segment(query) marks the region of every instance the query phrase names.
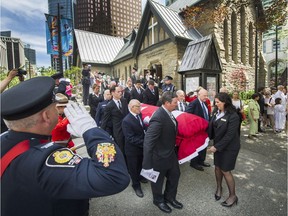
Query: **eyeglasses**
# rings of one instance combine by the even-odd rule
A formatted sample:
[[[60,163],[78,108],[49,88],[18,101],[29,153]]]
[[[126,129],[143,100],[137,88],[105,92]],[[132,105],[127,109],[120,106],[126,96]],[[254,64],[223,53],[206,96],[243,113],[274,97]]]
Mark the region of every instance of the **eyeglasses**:
[[[142,106],[138,105],[133,105],[133,107],[138,107],[138,108]]]

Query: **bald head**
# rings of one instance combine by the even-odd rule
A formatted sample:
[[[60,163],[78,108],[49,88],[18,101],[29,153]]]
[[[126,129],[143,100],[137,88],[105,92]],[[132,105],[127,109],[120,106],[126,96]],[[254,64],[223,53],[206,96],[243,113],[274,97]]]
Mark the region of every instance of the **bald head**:
[[[139,113],[140,115],[141,109],[141,104],[138,100],[134,99],[130,100],[130,101],[128,105],[130,112],[131,112],[138,115]]]
[[[198,99],[203,102],[205,102],[207,100],[208,96],[208,91],[205,89],[203,88],[199,90],[198,95]]]

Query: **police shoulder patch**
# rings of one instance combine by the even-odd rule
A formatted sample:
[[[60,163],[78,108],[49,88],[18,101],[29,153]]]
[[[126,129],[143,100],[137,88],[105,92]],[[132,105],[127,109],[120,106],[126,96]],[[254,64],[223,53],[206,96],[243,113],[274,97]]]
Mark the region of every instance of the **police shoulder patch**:
[[[98,162],[103,163],[104,168],[105,167],[108,167],[110,163],[114,161],[116,153],[115,146],[113,143],[99,143],[97,146],[96,155]]]
[[[46,160],[46,166],[53,167],[75,167],[82,159],[82,157],[77,154],[76,154],[69,149],[67,148],[62,148],[54,151],[50,154]]]

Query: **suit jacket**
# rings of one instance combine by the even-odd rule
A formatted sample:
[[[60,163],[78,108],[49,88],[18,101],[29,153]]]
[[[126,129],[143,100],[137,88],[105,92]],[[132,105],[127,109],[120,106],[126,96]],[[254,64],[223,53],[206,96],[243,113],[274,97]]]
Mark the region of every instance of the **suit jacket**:
[[[184,110],[181,111],[185,112],[186,111],[187,105],[185,101],[182,102],[182,103],[184,107]],[[177,102],[178,106],[177,104],[176,110],[181,110],[179,109],[180,103]]]
[[[102,119],[101,128],[109,131],[109,124],[113,123],[112,124],[112,135],[123,152],[124,148],[124,138],[122,130],[122,121],[124,117],[128,114],[128,107],[126,99],[122,98],[120,99],[122,106],[122,111],[120,110],[114,101],[115,100],[111,100],[107,105],[104,110],[104,114]]]
[[[90,107],[90,113],[93,118],[95,118],[97,108],[98,104],[104,100],[103,96],[100,93],[99,96],[97,96],[93,93],[91,93],[90,95],[89,93],[88,104]]]
[[[140,90],[140,95],[138,92],[136,88],[133,88],[131,92],[131,99],[136,99],[142,103],[143,101],[143,93],[144,91],[141,87]]]
[[[144,141],[144,152],[143,165],[143,169],[160,168],[166,167],[169,160],[175,153],[175,147],[176,137],[178,125],[177,121],[175,118],[176,123],[176,127],[168,114],[163,107],[159,107],[153,115],[149,123],[149,125]]]
[[[189,104],[186,109],[186,112],[193,114],[205,119],[204,114],[204,112],[201,104],[199,100],[197,99],[195,100],[194,100],[190,103]],[[206,103],[203,104],[206,106],[206,107],[208,111],[208,115],[210,119],[210,113]]]
[[[124,92],[123,96],[127,101],[128,104],[131,99],[131,92],[127,86],[124,90]]]
[[[143,102],[144,104],[148,104],[151,105],[156,106],[159,99],[159,92],[157,87],[154,87],[154,90],[155,94],[153,94],[149,88],[146,88],[143,93]]]
[[[136,84],[137,78],[135,74],[131,75],[133,76],[130,76],[132,83],[132,84]]]
[[[95,120],[98,126],[101,126],[102,119],[104,115],[104,110],[107,105],[109,101],[107,100],[104,101],[99,103],[97,107],[96,112]]]
[[[124,118],[122,122],[122,128],[125,139],[125,148],[124,146],[125,151],[125,155],[132,155],[130,156],[137,155],[143,155],[143,145],[145,133],[146,128],[142,120],[142,118],[141,114],[139,115],[142,123],[142,126],[139,121],[133,114],[129,113]]]
[[[214,142],[214,146],[219,152],[226,151],[236,151],[240,149],[239,124],[240,126],[239,122],[240,120],[238,114],[235,112],[230,113],[226,112],[224,116],[215,121],[216,117],[216,112],[212,117],[210,123],[209,121],[208,134],[210,139],[215,141]]]

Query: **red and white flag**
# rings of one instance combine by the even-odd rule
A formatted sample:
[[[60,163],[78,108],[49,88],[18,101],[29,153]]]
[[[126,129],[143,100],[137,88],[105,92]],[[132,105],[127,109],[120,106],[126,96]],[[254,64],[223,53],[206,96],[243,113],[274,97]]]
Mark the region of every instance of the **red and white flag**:
[[[176,139],[176,146],[179,146],[178,154],[178,158],[179,164],[189,161],[197,156],[199,151],[205,149],[208,145],[209,140],[208,135],[206,131],[208,126],[208,122],[204,119],[196,115],[176,110],[172,112],[178,123],[178,131]],[[145,104],[141,104],[141,111],[143,120],[146,125],[148,125],[151,118],[154,113],[159,107],[149,105]]]

